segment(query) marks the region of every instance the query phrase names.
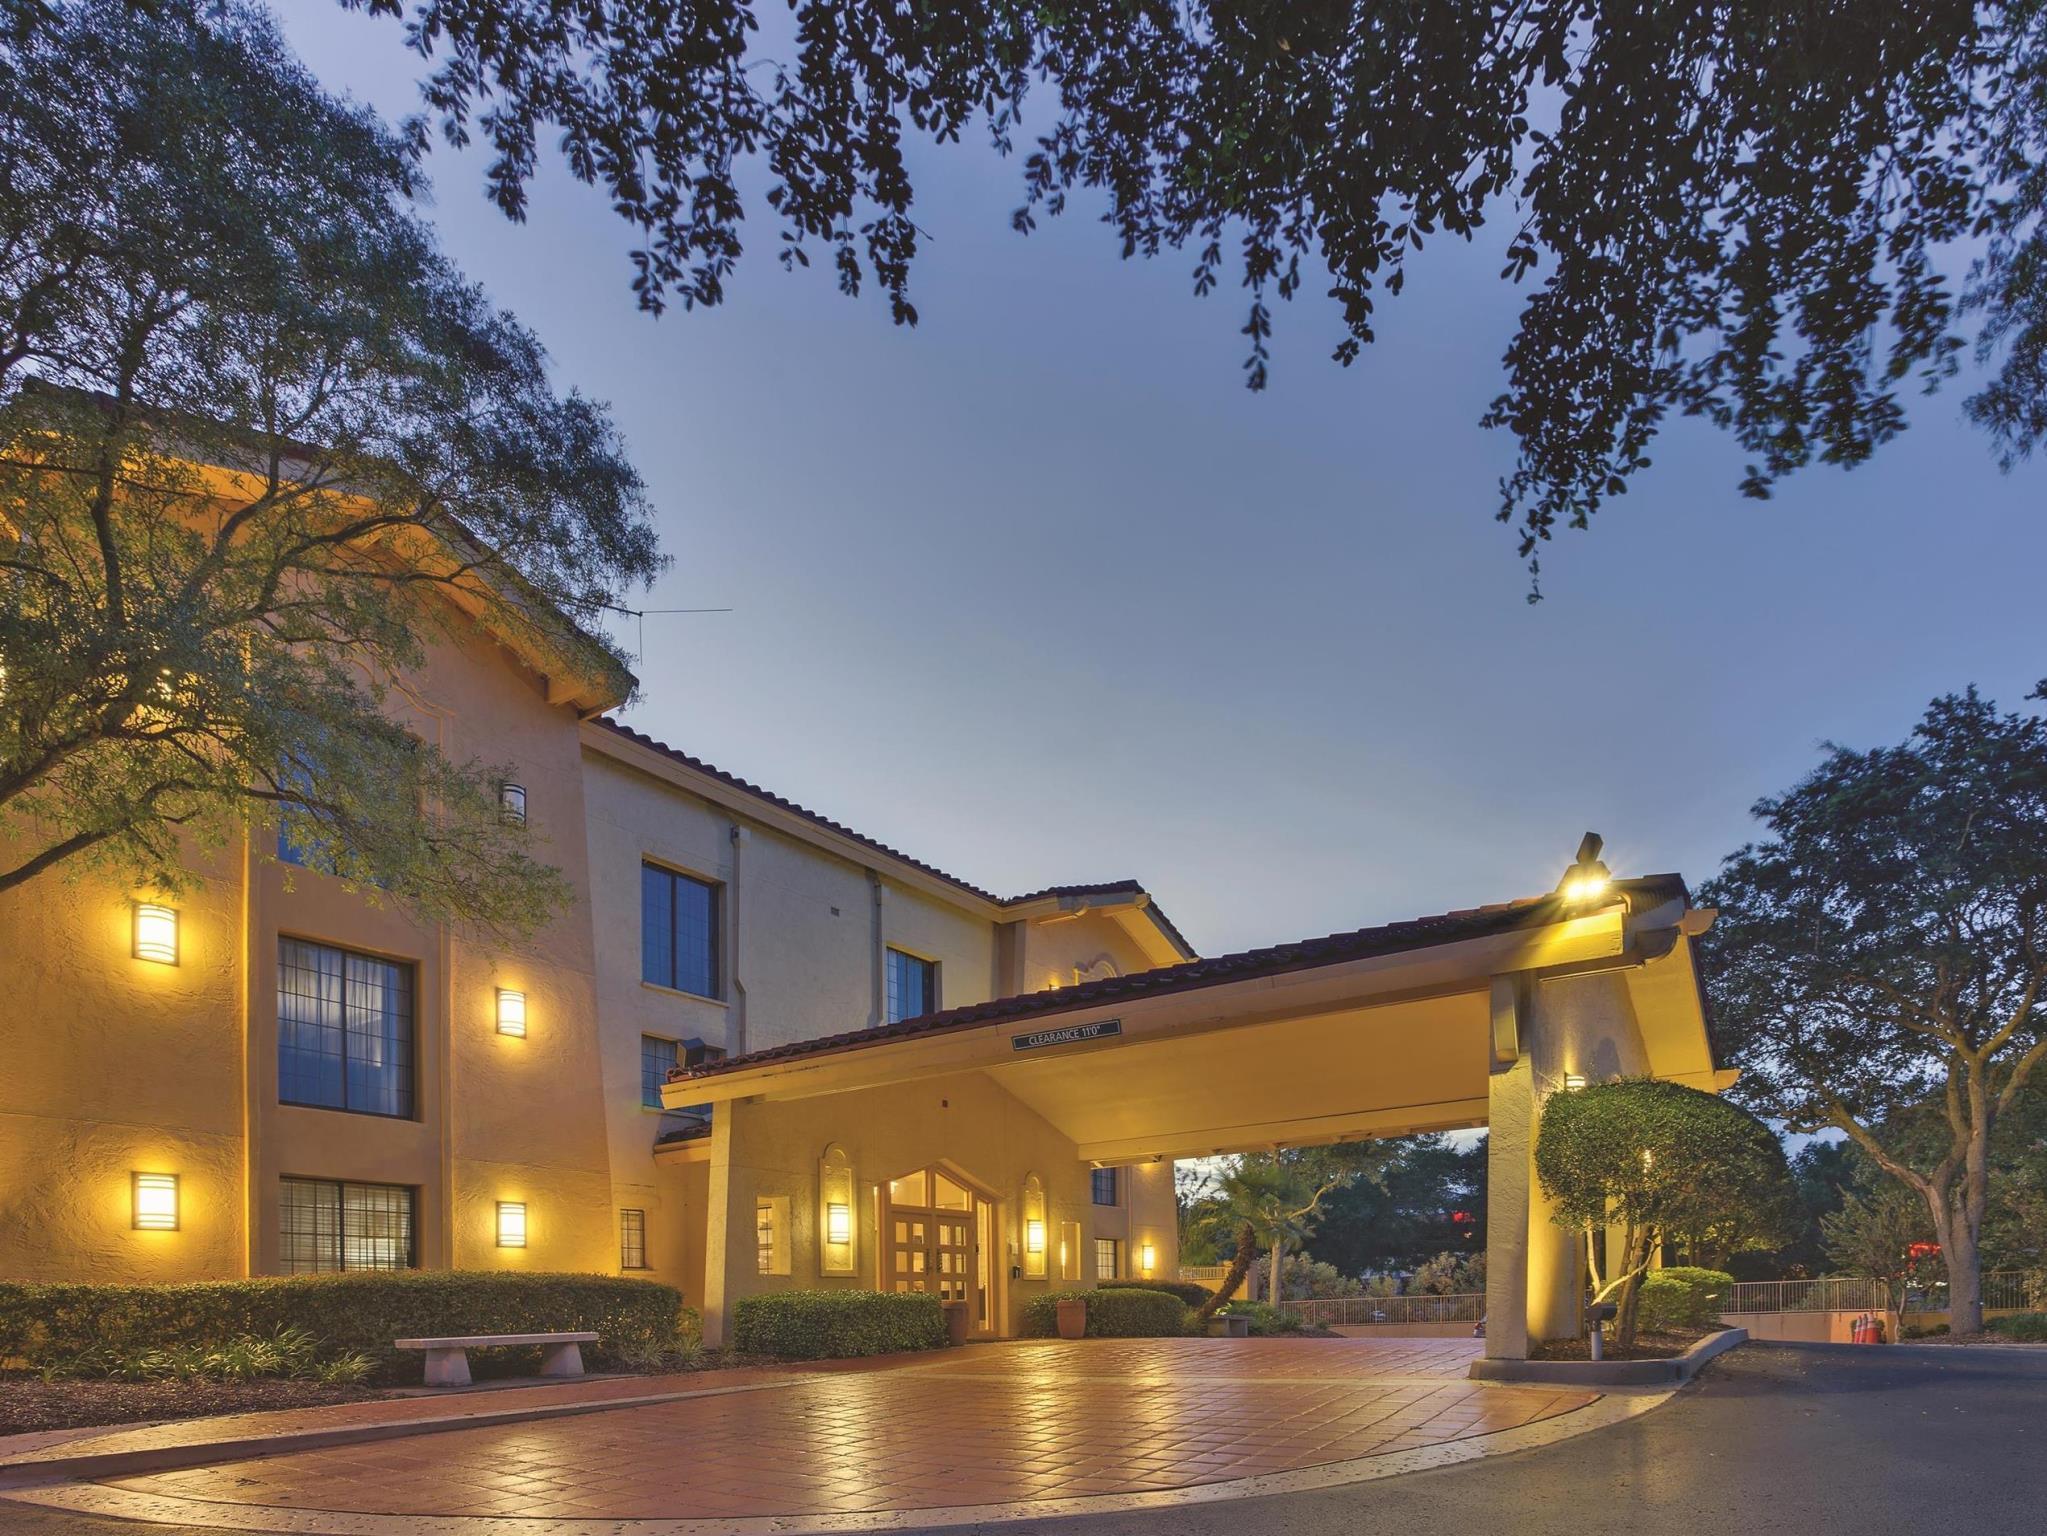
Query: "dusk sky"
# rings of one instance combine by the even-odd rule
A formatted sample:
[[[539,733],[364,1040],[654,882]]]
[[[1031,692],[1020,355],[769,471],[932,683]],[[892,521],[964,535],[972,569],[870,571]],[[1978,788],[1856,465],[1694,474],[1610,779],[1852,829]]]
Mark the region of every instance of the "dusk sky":
[[[1543,551],[1545,603],[1529,606],[1513,534],[1491,518],[1511,442],[1475,424],[1498,387],[1519,293],[1499,280],[1499,243],[1433,245],[1411,266],[1406,294],[1381,304],[1379,341],[1348,371],[1327,360],[1339,326],[1323,301],[1280,305],[1271,387],[1261,396],[1242,388],[1242,296],[1191,297],[1191,255],[1126,263],[1086,202],[1026,239],[1009,230],[1021,170],[973,140],[914,157],[924,249],[912,278],[920,326],[894,328],[881,297],[841,298],[828,272],[784,273],[764,207],[724,308],[649,318],[629,291],[628,232],[600,195],[550,166],[520,227],[483,200],[481,155],[433,151],[434,219],[452,256],[549,346],[562,382],[609,401],[650,486],[673,569],[636,607],[730,606],[731,614],[647,618],[634,726],[996,892],[1136,875],[1205,954],[1540,892],[1553,885],[1587,827],[1604,832],[1617,874],[1678,870],[1697,884],[1750,833],[1749,804],[1810,768],[1822,738],[1865,747],[1902,738],[1932,694],[1973,683],[2012,707],[2047,670],[2041,586],[2047,465],[2005,473],[1961,415],[1962,388],[1914,404],[1912,430],[1861,471],[1809,470],[1762,504],[1737,495],[1741,455],[1707,427],[1669,430],[1631,495]],[[418,67],[396,25],[319,0],[288,0],[286,32],[325,83],[395,116],[415,110]]]

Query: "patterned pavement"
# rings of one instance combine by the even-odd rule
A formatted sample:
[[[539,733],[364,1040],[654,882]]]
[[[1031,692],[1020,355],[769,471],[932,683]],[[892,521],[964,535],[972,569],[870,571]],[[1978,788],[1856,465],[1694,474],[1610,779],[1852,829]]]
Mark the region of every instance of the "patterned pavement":
[[[271,1528],[307,1529],[310,1512],[409,1517],[459,1528],[464,1517],[539,1520],[726,1520],[778,1516],[849,1516],[1188,1489],[1435,1446],[1548,1420],[1591,1404],[1599,1394],[1567,1389],[1476,1384],[1462,1374],[1480,1346],[1469,1340],[1173,1340],[1004,1343],[832,1372],[791,1373],[782,1384],[626,1407],[582,1416],[471,1428],[112,1479],[104,1485],[203,1525],[210,1505],[224,1524],[263,1529],[267,1510],[291,1518]]]

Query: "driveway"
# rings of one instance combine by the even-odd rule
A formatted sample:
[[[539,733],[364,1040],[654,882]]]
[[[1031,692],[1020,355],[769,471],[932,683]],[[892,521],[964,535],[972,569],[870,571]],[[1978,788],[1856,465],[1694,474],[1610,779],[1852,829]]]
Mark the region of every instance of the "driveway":
[[[898,1451],[853,1462],[862,1469],[906,1456],[913,1465],[963,1468],[974,1455],[1018,1467],[1001,1445],[1060,1443],[1061,1425],[1097,1432],[1119,1415],[1089,1405],[1120,1402],[1146,1432],[1118,1444],[1191,1447],[1219,1425],[1251,1456],[1293,1463],[1374,1443],[1362,1426],[1374,1393],[1403,1400],[1380,1417],[1379,1453],[1321,1468],[1398,1467],[1465,1454],[1460,1465],[1248,1499],[1217,1498],[1256,1484],[1218,1480],[1125,1500],[1172,1500],[1161,1507],[1079,1515],[1056,1503],[994,1507],[972,1528],[1031,1536],[1411,1536],[1416,1530],[1511,1530],[1518,1536],[1641,1536],[1642,1531],[1795,1532],[1800,1536],[1919,1536],[1955,1529],[2038,1530],[2047,1500],[2047,1350],[1753,1345],[1717,1360],[1701,1380],[1650,1413],[1612,1413],[1594,1433],[1567,1434],[1615,1406],[1615,1398],[1488,1433],[1483,1410],[1466,1436],[1399,1450],[1389,1444],[1446,1415],[1460,1357],[1382,1340],[1355,1354],[1320,1341],[1229,1342],[1230,1359],[1193,1340],[1185,1351],[1167,1345],[989,1346],[926,1365],[889,1365],[728,1396],[782,1405],[783,1427],[825,1424],[862,1402],[944,1401],[992,1386],[1013,1418],[987,1433],[978,1408],[956,1426],[916,1409],[919,1432],[887,1431]],[[444,1497],[451,1481],[555,1466],[560,1487],[712,1485],[717,1464],[689,1439],[634,1443],[644,1464],[566,1466],[566,1448],[604,1456],[654,1410],[622,1409],[586,1417],[453,1433],[169,1474],[50,1489],[68,1505],[0,1503],[0,1530],[11,1536],[139,1536],[152,1528],[109,1517],[113,1506],[184,1533],[223,1529],[337,1532],[345,1536],[586,1536],[590,1533],[799,1530],[815,1522],[737,1517],[682,1523],[675,1508],[625,1527],[537,1515],[529,1492],[525,1518],[319,1513],[371,1503],[415,1505]],[[790,1469],[824,1464],[816,1446],[785,1439],[753,1447],[762,1487],[817,1486],[822,1479]],[[862,1529],[930,1530],[929,1517],[911,1511],[828,1517]],[[1330,1414],[1331,1371],[1364,1370],[1348,1409]],[[290,1472],[292,1505],[253,1502],[258,1492],[283,1498]],[[1555,1443],[1517,1450],[1516,1442],[1547,1436]],[[177,1477],[180,1494],[146,1493]],[[956,1428],[961,1451],[936,1447]],[[1319,1415],[1334,1432],[1306,1428]],[[1496,1387],[1474,1400],[1489,1410]]]
[[[778,1529],[864,1528],[1123,1509],[1353,1477],[1363,1465],[1411,1466],[1485,1437],[1532,1431],[1591,1412],[1598,1393],[1470,1382],[1464,1372],[1480,1346],[1473,1340],[1172,1340],[1007,1343],[828,1372],[754,1373],[737,1384],[679,1377],[689,1395],[594,1413],[342,1445],[65,1485],[15,1495],[78,1511],[205,1527],[383,1536],[613,1530],[618,1521],[644,1521],[649,1535],[779,1517]],[[2,1530],[20,1506],[0,1506]]]

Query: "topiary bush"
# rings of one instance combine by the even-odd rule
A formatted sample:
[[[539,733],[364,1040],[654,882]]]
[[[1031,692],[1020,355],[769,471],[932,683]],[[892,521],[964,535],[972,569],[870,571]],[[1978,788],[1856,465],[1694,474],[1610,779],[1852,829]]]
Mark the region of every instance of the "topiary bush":
[[[1210,1289],[1193,1282],[1135,1280],[1105,1280],[1098,1283],[1097,1289],[1139,1289],[1166,1293],[1175,1296],[1191,1308],[1199,1308],[1212,1293]]]
[[[399,1337],[593,1330],[600,1338],[588,1350],[597,1364],[674,1350],[695,1330],[696,1318],[675,1288],[647,1280],[588,1274],[403,1271],[289,1276],[178,1284],[47,1284],[0,1282],[0,1354],[55,1373],[97,1358],[132,1360],[154,1351],[216,1350],[233,1339],[269,1340],[288,1329],[311,1336],[313,1357],[324,1363],[356,1354],[369,1360],[369,1376],[386,1382],[421,1379],[423,1357],[391,1347]]]
[[[1733,1283],[1730,1273],[1697,1267],[1673,1267],[1649,1272],[1642,1281],[1639,1309],[1639,1325],[1649,1331],[1709,1327],[1719,1320],[1719,1310]]]
[[[1189,1308],[1177,1296],[1161,1290],[1132,1287],[1098,1287],[1093,1290],[1077,1290],[1050,1294],[1032,1299],[1025,1307],[1022,1332],[1025,1337],[1057,1337],[1057,1303],[1076,1298],[1088,1302],[1086,1337],[1173,1337],[1185,1333]]]
[[[740,1299],[733,1311],[733,1347],[739,1351],[791,1359],[849,1358],[945,1347],[947,1335],[940,1299],[933,1293],[894,1293],[849,1289],[782,1291]]]
[[[2019,1342],[2047,1342],[2047,1312],[2024,1312],[1986,1319],[1984,1326],[1986,1332]]]

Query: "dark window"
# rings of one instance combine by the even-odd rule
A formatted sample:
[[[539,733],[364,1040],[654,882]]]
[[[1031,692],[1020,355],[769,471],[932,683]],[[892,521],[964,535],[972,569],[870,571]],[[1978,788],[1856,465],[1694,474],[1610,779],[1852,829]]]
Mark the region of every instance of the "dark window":
[[[922,1016],[938,1010],[938,967],[935,963],[890,947],[886,953],[886,1018],[891,1023]]]
[[[300,799],[288,798],[278,802],[279,819],[276,854],[279,861],[299,866],[327,869],[332,867],[333,858],[329,838],[324,835],[322,820]],[[289,795],[304,794],[310,786],[310,774],[301,763],[286,761],[277,774],[278,787]]]
[[[662,1087],[667,1080],[668,1072],[679,1064],[678,1042],[644,1035],[641,1038],[641,1073],[642,1101],[644,1106],[658,1109],[663,1108]]]
[[[377,958],[295,939],[280,939],[278,993],[279,1095],[282,1102],[402,1118],[413,1113],[414,1016],[412,968]]]
[[[1119,1203],[1118,1170],[1112,1167],[1092,1169],[1091,1185],[1092,1203],[1101,1206],[1114,1206]]]
[[[281,1182],[280,1221],[280,1267],[284,1274],[341,1270],[395,1270],[415,1267],[416,1192],[409,1187],[335,1182],[286,1177]]]
[[[647,1268],[645,1240],[645,1211],[637,1209],[620,1209],[620,1264],[622,1269],[635,1270]]]
[[[652,864],[643,864],[642,943],[644,981],[705,997],[718,997],[718,953],[717,886]]]
[[[1114,1280],[1119,1278],[1120,1243],[1114,1239],[1097,1238],[1095,1242],[1097,1280]]]

